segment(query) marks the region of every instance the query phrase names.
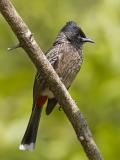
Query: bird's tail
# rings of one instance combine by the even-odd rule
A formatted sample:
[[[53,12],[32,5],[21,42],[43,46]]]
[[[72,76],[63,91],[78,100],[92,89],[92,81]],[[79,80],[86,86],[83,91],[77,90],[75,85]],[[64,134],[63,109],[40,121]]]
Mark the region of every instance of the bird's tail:
[[[40,107],[42,106],[44,105],[42,103],[41,105],[41,106],[39,105],[40,106],[36,105],[34,106],[32,111],[28,125],[22,140],[20,145],[19,148],[21,150],[33,150],[35,148],[35,144],[37,135],[38,127],[39,127],[39,123],[41,115],[42,109],[44,107]],[[43,98],[44,100],[44,102],[45,104],[46,98],[45,100],[43,97],[39,99],[38,98],[39,103],[41,103],[43,102]]]

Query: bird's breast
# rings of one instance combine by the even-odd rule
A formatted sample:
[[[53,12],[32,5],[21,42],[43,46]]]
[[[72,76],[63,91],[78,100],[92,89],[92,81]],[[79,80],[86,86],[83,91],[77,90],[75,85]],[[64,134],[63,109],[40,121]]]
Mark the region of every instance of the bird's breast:
[[[59,62],[57,70],[56,70],[59,76],[66,87],[66,88],[70,88],[69,87],[75,78],[81,67],[83,59],[82,58],[82,52],[80,55],[78,51],[74,50],[73,52],[73,50],[71,51],[70,49],[69,53],[67,50],[67,53],[64,53],[61,58]]]

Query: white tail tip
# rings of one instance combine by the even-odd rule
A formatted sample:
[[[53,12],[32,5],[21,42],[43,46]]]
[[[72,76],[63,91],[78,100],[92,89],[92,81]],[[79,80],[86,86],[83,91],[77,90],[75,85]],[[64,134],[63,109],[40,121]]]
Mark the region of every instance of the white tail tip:
[[[21,144],[19,147],[19,149],[23,151],[28,150],[29,151],[33,151],[35,147],[35,144],[33,143],[29,143],[31,144]]]

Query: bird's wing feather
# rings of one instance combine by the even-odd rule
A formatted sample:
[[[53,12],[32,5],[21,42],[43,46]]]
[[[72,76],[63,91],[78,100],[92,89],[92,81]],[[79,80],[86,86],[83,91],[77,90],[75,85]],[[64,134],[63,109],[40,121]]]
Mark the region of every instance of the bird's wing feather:
[[[33,99],[35,99],[35,97],[39,95],[42,91],[44,89],[47,87],[45,81],[43,77],[40,73],[41,72],[37,72],[36,76],[35,77],[33,91]],[[49,62],[50,62],[54,69],[55,69],[56,66],[55,65],[56,61],[57,62],[59,54],[59,45],[52,47],[46,54],[46,56]]]

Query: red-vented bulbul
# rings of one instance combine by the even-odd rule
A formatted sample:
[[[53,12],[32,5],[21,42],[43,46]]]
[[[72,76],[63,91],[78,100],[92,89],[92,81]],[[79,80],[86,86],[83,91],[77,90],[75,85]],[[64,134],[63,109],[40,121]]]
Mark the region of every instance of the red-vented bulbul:
[[[70,21],[62,28],[57,37],[51,49],[47,52],[46,56],[47,58],[66,87],[68,89],[71,85],[76,76],[80,69],[83,60],[82,51],[83,44],[86,42],[90,42],[92,43],[94,42],[90,39],[86,37],[86,36],[80,27],[78,27],[76,23],[72,21]],[[39,72],[37,72],[34,83],[33,94],[33,106],[31,116],[25,133],[20,146],[20,150],[33,150],[35,146],[36,139],[38,127],[42,109],[45,102],[48,100],[46,111],[46,114],[49,115],[57,104],[57,100],[52,92],[52,91],[49,90],[49,86]]]

